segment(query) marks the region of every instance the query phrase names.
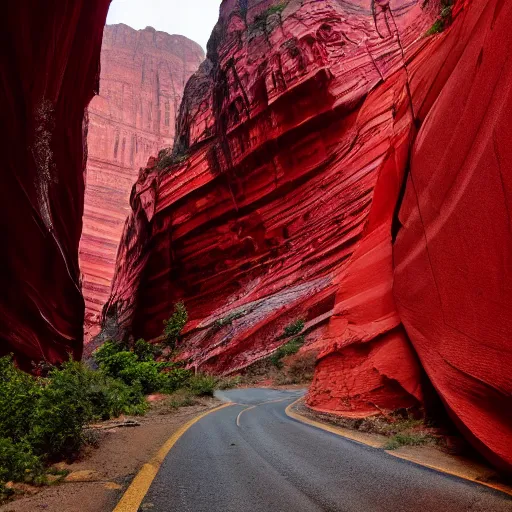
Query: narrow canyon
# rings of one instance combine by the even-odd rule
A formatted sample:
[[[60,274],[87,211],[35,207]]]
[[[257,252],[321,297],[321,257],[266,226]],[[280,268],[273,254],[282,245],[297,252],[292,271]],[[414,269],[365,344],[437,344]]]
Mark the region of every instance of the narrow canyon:
[[[2,253],[0,316],[1,354],[13,353],[19,365],[28,370],[41,361],[53,363],[83,356],[84,336],[89,350],[108,339],[158,341],[176,302],[183,301],[190,316],[175,358],[191,369],[225,375],[237,373],[272,355],[283,344],[282,329],[300,317],[305,320],[303,352],[316,356],[315,375],[305,401],[311,409],[357,419],[404,409],[441,408],[475,449],[496,467],[512,471],[512,235],[511,224],[512,178],[512,3],[502,0],[224,0],[205,55],[195,42],[147,28],[138,32],[124,25],[104,27],[110,0],[48,0],[43,8],[40,2],[10,5],[0,31],[3,40],[1,100],[4,166],[0,217],[7,242]]]

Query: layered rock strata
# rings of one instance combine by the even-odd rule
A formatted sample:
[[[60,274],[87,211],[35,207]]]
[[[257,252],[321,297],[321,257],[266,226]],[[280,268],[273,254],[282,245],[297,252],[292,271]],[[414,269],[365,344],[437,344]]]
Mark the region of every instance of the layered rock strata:
[[[0,212],[3,247],[0,253],[0,355],[12,352],[22,367],[31,369],[31,362],[44,360],[51,363],[67,359],[69,353],[78,359],[82,351],[84,304],[80,288],[80,274],[78,262],[78,248],[82,224],[87,124],[84,120],[84,112],[98,86],[100,53],[103,30],[110,0],[31,0],[22,2],[9,1],[0,23],[2,50],[0,61],[1,148],[3,167],[0,177]]]
[[[101,310],[109,295],[117,249],[129,208],[129,194],[140,167],[145,166],[150,156],[157,154],[160,149],[172,145],[177,114],[186,82],[204,59],[204,53],[199,45],[182,36],[156,31],[150,27],[137,31],[123,24],[105,26],[101,57],[100,93],[89,104],[88,155],[83,232],[80,249],[80,263],[83,275],[83,290],[86,307],[86,341],[98,331]]]
[[[505,118],[510,120],[509,69],[511,6],[498,0],[456,2],[453,10],[437,1],[224,1],[208,50],[207,60],[187,84],[178,122],[172,164],[163,170],[155,158],[140,174],[131,196],[132,213],[125,226],[112,293],[103,315],[104,328],[111,334],[157,339],[175,301],[184,299],[191,318],[178,357],[203,370],[225,373],[239,370],[266,356],[283,343],[282,328],[298,317],[306,318],[307,350],[319,351],[315,378],[306,401],[316,409],[359,418],[423,404],[423,381],[429,380],[463,433],[494,463],[511,468],[511,411],[510,352],[507,335],[512,316],[509,310],[510,217]],[[440,35],[430,28],[447,27]]]

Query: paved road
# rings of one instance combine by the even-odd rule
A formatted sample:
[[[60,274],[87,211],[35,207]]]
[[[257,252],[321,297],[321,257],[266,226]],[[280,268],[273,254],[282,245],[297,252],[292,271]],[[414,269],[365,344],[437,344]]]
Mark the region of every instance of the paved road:
[[[223,398],[241,404],[222,409],[207,416],[190,428],[170,451],[139,510],[193,512],[316,512],[322,511],[367,512],[447,512],[472,511],[493,512],[512,511],[512,500],[505,494],[424,468],[391,456],[382,451],[359,444],[286,417],[284,409],[302,393],[259,389],[245,389],[223,392]]]

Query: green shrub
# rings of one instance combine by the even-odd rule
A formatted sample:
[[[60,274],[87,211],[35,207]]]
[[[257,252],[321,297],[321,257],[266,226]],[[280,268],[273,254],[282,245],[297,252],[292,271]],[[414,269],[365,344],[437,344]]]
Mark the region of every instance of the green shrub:
[[[217,380],[214,376],[206,374],[198,374],[190,377],[187,383],[187,387],[191,393],[197,396],[213,396],[217,384]]]
[[[188,314],[186,309],[184,303],[180,301],[174,305],[174,311],[172,315],[168,320],[164,320],[164,332],[163,332],[167,346],[174,350],[180,338],[183,329],[188,320]]]
[[[108,365],[111,358],[115,355],[119,353],[127,350],[125,346],[119,343],[108,341],[94,351],[93,356],[94,360],[100,365],[104,364]]]
[[[163,383],[161,391],[167,393],[171,393],[185,386],[192,374],[190,370],[178,367],[173,367],[166,371],[163,372]]]
[[[454,0],[441,0],[441,10],[440,14],[438,18],[430,28],[426,31],[425,36],[428,36],[443,32],[447,26],[451,23],[452,19],[452,12]]]
[[[384,448],[386,450],[394,450],[399,448],[402,446],[418,446],[428,444],[432,442],[434,438],[430,435],[421,433],[398,433],[389,439]]]
[[[61,369],[53,369],[47,378],[32,418],[32,427],[29,437],[31,443],[37,453],[46,455],[50,460],[59,456],[69,457],[77,454],[83,444],[83,427],[95,417],[92,405],[88,399],[88,372],[81,363],[71,361],[63,364]]]
[[[0,438],[9,438],[14,442],[18,442],[25,438],[31,429],[32,420],[32,416],[35,410],[42,391],[36,380],[31,376],[17,369],[13,363],[11,357],[7,356],[0,359]]]
[[[148,407],[143,391],[142,387],[138,382],[132,385],[128,385],[121,380],[110,377],[101,371],[89,371],[89,377],[87,385],[88,392],[87,395],[92,407],[94,419],[103,420],[117,417],[123,414],[141,415],[145,413]]]
[[[34,482],[41,478],[43,474],[43,467],[40,458],[33,453],[32,448],[27,441],[23,441],[15,443],[10,439],[4,438],[0,438],[0,483],[12,480],[17,481]]]
[[[293,322],[285,327],[283,337],[288,337],[295,336],[301,333],[304,328],[306,322],[302,319],[298,319]]]
[[[174,363],[160,362],[153,361],[154,353],[150,355],[154,348],[143,340],[139,340],[133,350],[139,352],[143,359],[139,359],[137,353],[125,350],[120,351],[109,342],[108,347],[103,346],[101,351],[95,351],[94,356],[99,365],[101,370],[109,376],[120,379],[129,386],[139,386],[144,394],[159,392],[170,393],[183,386],[190,376],[190,371],[181,368]]]
[[[157,350],[155,346],[147,342],[143,338],[136,341],[134,346],[133,351],[137,356],[140,361],[153,361]]]
[[[252,23],[248,28],[249,32],[262,31],[266,32],[267,22],[268,17],[275,14],[281,14],[287,6],[288,1],[283,0],[281,2],[271,6],[257,15],[255,17]]]
[[[297,353],[305,342],[305,336],[297,336],[280,347],[270,356],[270,360],[275,367],[280,368],[283,366],[281,360],[285,357]]]

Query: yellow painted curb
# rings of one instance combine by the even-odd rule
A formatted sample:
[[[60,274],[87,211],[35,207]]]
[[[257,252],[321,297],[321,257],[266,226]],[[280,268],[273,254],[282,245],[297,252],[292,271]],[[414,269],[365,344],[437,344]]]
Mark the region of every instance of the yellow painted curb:
[[[340,436],[363,444],[374,448],[383,449],[383,445],[377,442],[369,441],[365,436],[360,433],[346,429],[339,428],[310,419],[292,410],[295,405],[303,399],[303,396],[286,407],[285,411],[286,415],[300,422],[313,426]],[[411,462],[417,465],[466,480],[481,485],[488,487],[512,496],[512,489],[504,484],[498,484],[482,481],[461,472],[452,471],[442,467],[429,464],[408,455],[389,450],[383,450],[388,454],[394,457]]]
[[[384,450],[390,455],[413,463],[443,473],[453,476],[485,486],[512,496],[512,489],[504,484],[497,484],[483,481],[458,471],[454,471],[438,466],[426,463],[408,455],[388,450]]]
[[[286,407],[285,411],[286,415],[295,419],[301,422],[321,429],[363,444],[375,448],[382,448],[382,443],[369,440],[368,437],[361,433],[347,429],[341,428],[319,422],[306,417],[292,410],[292,409],[299,401],[303,400],[303,396]]]
[[[150,462],[144,464],[112,512],[137,512],[142,501],[147,493],[165,458],[173,446],[190,427],[206,416],[212,413],[235,404],[231,403],[227,403],[205,412],[197,416],[185,424],[176,431],[172,435],[159,450]]]

